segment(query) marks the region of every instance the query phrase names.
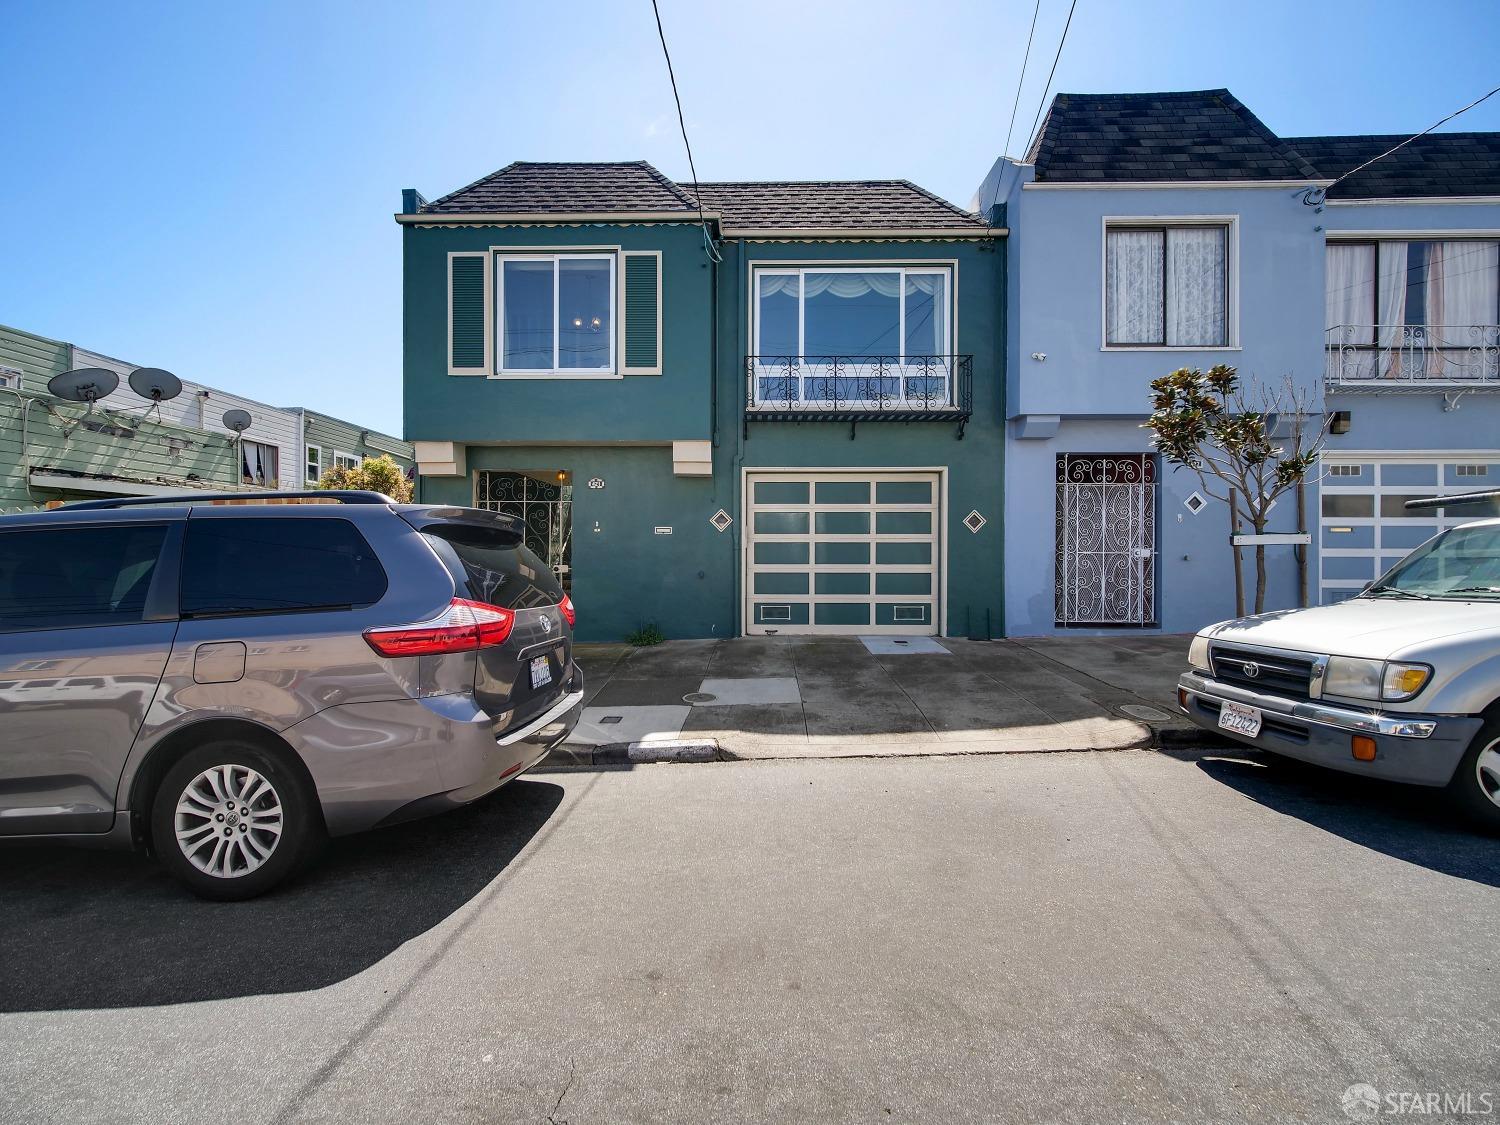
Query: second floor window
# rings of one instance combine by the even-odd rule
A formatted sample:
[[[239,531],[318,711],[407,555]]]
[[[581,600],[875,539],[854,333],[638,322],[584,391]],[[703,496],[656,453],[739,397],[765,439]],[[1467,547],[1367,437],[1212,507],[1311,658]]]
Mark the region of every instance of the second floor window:
[[[1110,347],[1228,347],[1229,229],[1225,224],[1171,226],[1110,226],[1106,232],[1105,291],[1105,341]]]
[[[270,489],[277,489],[279,482],[278,460],[279,452],[277,447],[263,443],[247,440],[241,440],[242,483]]]
[[[950,351],[950,270],[931,266],[875,268],[759,268],[755,275],[756,353],[766,361],[796,357],[815,364],[839,358],[909,360],[942,356]]]
[[[1474,240],[1330,242],[1327,249],[1326,316],[1332,346],[1405,346],[1422,339],[1437,345],[1494,344],[1494,326],[1500,323],[1500,242]]]
[[[593,254],[500,255],[497,272],[497,329],[501,372],[612,372],[614,368],[614,256]]]

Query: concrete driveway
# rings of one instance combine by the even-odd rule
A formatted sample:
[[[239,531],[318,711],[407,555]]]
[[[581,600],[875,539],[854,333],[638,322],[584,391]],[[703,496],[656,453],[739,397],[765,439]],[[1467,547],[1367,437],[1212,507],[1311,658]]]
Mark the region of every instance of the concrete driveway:
[[[465,812],[337,842],[318,870],[259,902],[219,905],[190,900],[140,858],[47,848],[0,852],[0,1120],[22,1122],[590,1122],[1345,1121],[1339,1099],[1355,1083],[1394,1093],[1500,1098],[1499,847],[1458,827],[1433,795],[1324,773],[1270,768],[1256,756],[1145,753],[660,765],[523,780]]]
[[[571,744],[576,748],[642,743],[712,743],[726,756],[743,759],[1119,749],[1149,745],[1156,729],[1188,726],[1176,713],[1175,680],[1185,664],[1187,637],[1069,638],[985,642],[943,638],[780,637],[668,642],[639,650],[623,645],[578,645],[588,691],[583,718]]]

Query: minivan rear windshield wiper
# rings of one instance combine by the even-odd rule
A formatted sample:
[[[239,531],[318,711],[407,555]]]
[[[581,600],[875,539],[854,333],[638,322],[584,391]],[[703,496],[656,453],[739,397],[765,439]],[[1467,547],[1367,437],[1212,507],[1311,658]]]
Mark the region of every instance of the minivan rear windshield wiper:
[[[1364,597],[1374,597],[1384,594],[1417,600],[1431,600],[1431,595],[1401,588],[1390,585],[1382,585],[1372,587],[1359,596]]]

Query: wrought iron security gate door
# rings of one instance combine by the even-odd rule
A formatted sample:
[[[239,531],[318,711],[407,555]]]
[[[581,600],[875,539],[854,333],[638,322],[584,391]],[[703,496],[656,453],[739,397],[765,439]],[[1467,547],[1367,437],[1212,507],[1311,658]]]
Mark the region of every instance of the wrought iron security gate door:
[[[1156,461],[1150,454],[1065,454],[1056,458],[1055,617],[1059,625],[1149,625],[1155,622],[1156,496]]]
[[[504,512],[521,518],[525,527],[525,545],[547,563],[566,590],[571,590],[572,523],[571,518],[572,490],[571,478],[565,473],[556,471],[532,473],[500,471],[478,471],[476,483],[476,506],[485,510]]]

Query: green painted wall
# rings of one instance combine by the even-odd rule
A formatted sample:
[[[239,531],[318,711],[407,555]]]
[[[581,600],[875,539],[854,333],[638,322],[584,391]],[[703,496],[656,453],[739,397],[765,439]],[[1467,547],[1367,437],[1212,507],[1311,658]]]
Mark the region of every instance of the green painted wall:
[[[403,228],[404,270],[404,436],[409,440],[551,442],[642,442],[708,438],[710,425],[711,286],[700,227],[687,224],[542,227]],[[450,252],[485,250],[492,247],[617,248],[662,251],[663,374],[606,379],[505,379],[447,375],[447,256]]]
[[[310,410],[304,410],[304,445],[319,446],[323,473],[334,467],[334,452],[353,454],[361,458],[389,456],[404,468],[410,467],[414,462],[410,443]],[[379,446],[367,440],[369,435],[383,440]],[[390,447],[398,447],[401,452],[393,452]]]
[[[697,227],[660,227],[404,228],[406,413],[408,439],[466,442],[469,478],[423,478],[420,497],[428,501],[473,504],[476,470],[565,470],[573,477],[573,594],[579,606],[581,640],[618,640],[643,624],[656,623],[668,637],[732,636],[737,632],[741,599],[741,482],[746,468],[947,468],[946,630],[950,635],[999,636],[1003,631],[1004,279],[1003,242],[724,244],[718,275],[717,355],[712,274]],[[957,352],[974,355],[974,415],[961,442],[952,423],[860,423],[852,441],[848,423],[751,423],[747,440],[742,426],[748,329],[748,270],[756,261],[865,261],[949,260],[957,264]],[[664,375],[605,380],[499,380],[445,375],[447,253],[498,246],[607,246],[663,250]],[[670,440],[714,438],[712,479],[673,476]],[[735,518],[730,530],[719,534],[707,521],[721,507]],[[960,521],[975,509],[989,522],[976,535]],[[586,487],[591,476],[605,479],[602,491]],[[672,526],[672,535],[656,536],[656,526]]]
[[[105,476],[190,487],[197,483],[234,487],[237,478],[234,446],[224,437],[147,420],[141,412],[95,410],[92,414],[82,405],[58,400],[44,393],[47,378],[71,367],[71,350],[68,345],[0,326],[0,365],[22,368],[24,391],[19,395],[0,389],[0,512],[29,511],[55,500],[78,500],[101,493],[28,487],[29,471]]]

